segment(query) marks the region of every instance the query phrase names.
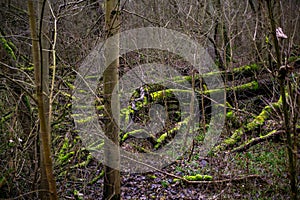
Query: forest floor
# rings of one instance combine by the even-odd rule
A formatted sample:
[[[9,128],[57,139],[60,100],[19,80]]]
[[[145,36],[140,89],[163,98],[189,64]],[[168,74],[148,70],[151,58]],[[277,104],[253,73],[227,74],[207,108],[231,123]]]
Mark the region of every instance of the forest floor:
[[[186,157],[178,160],[165,168],[162,171],[167,173],[157,172],[150,172],[142,174],[126,174],[122,173],[122,181],[121,185],[122,199],[221,199],[289,199],[289,183],[286,162],[286,149],[284,143],[276,141],[268,141],[254,146],[244,152],[238,153],[226,153],[211,155],[204,158],[199,156],[200,152],[195,148],[189,162]],[[101,199],[102,193],[103,180],[101,177],[95,182],[95,178],[101,173],[102,165],[93,160],[86,167],[69,170],[65,177],[59,181],[59,186],[60,196],[64,199]],[[174,179],[170,174],[178,176],[202,174],[203,175],[211,175],[214,181],[205,181],[202,183],[188,183]],[[94,179],[93,183],[91,184],[92,179]]]

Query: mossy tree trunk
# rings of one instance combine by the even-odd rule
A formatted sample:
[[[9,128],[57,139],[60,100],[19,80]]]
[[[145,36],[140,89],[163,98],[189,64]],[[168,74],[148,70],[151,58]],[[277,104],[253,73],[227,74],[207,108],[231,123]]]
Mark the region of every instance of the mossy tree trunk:
[[[112,107],[119,108],[119,99],[112,99],[113,91],[115,87],[118,87],[118,75],[119,59],[112,60],[119,57],[119,38],[115,37],[115,41],[107,40],[104,47],[106,63],[105,62],[106,69],[103,76],[104,88],[104,116],[105,122],[104,127],[107,140],[105,140],[104,149],[104,157],[105,162],[104,171],[104,180],[103,199],[120,199],[120,154],[118,149],[119,147],[119,118],[118,116],[114,118],[113,114]],[[105,23],[106,39],[119,33],[120,28],[120,24],[119,20],[120,12],[119,10],[120,6],[120,0],[106,0]],[[115,145],[115,147],[111,147],[112,141]]]

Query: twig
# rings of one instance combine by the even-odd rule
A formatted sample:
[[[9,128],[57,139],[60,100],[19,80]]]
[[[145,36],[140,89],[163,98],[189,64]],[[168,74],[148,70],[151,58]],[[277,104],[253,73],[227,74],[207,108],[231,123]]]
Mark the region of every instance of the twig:
[[[126,9],[122,9],[122,11],[126,12],[126,13],[134,15],[143,19],[153,24],[159,25],[161,25],[157,22],[152,21],[141,15],[127,10]]]

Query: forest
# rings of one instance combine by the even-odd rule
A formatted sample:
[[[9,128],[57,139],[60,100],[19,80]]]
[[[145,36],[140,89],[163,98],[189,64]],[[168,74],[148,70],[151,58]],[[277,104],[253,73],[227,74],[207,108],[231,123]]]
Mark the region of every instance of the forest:
[[[286,199],[297,200],[300,196],[300,0],[294,0],[68,0],[0,0],[0,199],[40,199],[44,200],[71,199],[81,200],[94,199],[160,199]]]

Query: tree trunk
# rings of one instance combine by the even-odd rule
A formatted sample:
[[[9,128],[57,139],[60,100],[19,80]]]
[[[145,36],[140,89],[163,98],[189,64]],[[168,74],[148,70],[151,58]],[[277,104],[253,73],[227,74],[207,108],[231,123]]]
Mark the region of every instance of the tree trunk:
[[[278,80],[280,88],[280,93],[282,97],[282,106],[286,136],[287,140],[286,141],[287,150],[288,154],[288,158],[289,166],[288,164],[291,192],[291,199],[293,200],[297,200],[297,183],[296,162],[295,157],[293,151],[293,138],[290,127],[290,110],[286,101],[285,79],[287,74],[287,67],[285,66],[281,66],[281,57],[279,44],[278,39],[276,35],[276,28],[275,19],[273,13],[273,7],[271,4],[271,0],[267,0],[267,4],[269,16],[269,18],[271,26],[271,31],[275,48],[276,56],[277,69],[279,72],[278,76]]]
[[[32,43],[32,52],[34,67],[35,81],[36,89],[36,93],[38,108],[38,114],[40,125],[40,135],[39,133],[41,144],[40,152],[41,158],[41,171],[45,173],[45,174],[42,173],[42,181],[44,178],[46,183],[41,185],[42,186],[41,190],[48,191],[48,195],[43,194],[40,198],[45,199],[57,200],[57,195],[55,179],[53,173],[51,153],[50,142],[50,136],[49,119],[47,113],[49,105],[49,100],[47,103],[47,98],[44,94],[48,95],[46,90],[48,82],[47,72],[44,72],[49,70],[47,66],[43,66],[45,60],[41,59],[42,55],[42,38],[43,40],[41,33],[38,37],[37,30],[36,21],[36,17],[32,0],[28,0],[28,8],[30,28]]]
[[[104,118],[106,119],[104,127],[106,135],[109,141],[105,140],[104,151],[105,161],[104,172],[105,170],[104,180],[103,199],[120,199],[120,155],[118,147],[119,147],[119,118],[118,116],[114,119],[112,111],[112,107],[119,107],[119,99],[112,100],[112,96],[114,88],[118,86],[118,75],[119,59],[116,59],[110,63],[111,58],[118,58],[119,54],[119,38],[117,38],[114,41],[105,43],[105,55],[106,61],[105,66],[107,67],[105,71],[103,76],[104,82]],[[119,12],[120,0],[106,0],[105,26],[106,36],[108,38],[117,34],[118,34],[120,27],[119,16]],[[115,143],[117,148],[110,146],[111,142]]]
[[[49,130],[47,134],[48,136],[48,140],[51,141],[50,138],[50,133],[51,131],[49,117],[49,85],[48,87],[49,79],[49,52],[47,51],[49,48],[49,44],[47,40],[46,35],[48,32],[48,27],[46,23],[44,22],[44,18],[47,17],[49,12],[47,4],[45,0],[39,0],[38,5],[38,12],[39,16],[38,18],[41,26],[42,24],[41,30],[39,30],[39,43],[40,47],[39,49],[40,57],[42,82],[41,85],[43,93],[43,99],[45,118],[46,125],[48,129]],[[49,184],[47,178],[46,169],[45,165],[41,168],[41,184],[40,188],[42,189],[44,188],[49,188]],[[48,192],[43,192],[45,191],[41,190],[40,195],[41,199],[49,199],[49,197]],[[44,165],[44,154],[40,153],[40,161],[41,165]],[[40,146],[40,152],[42,152],[43,151],[43,147],[41,144]]]

